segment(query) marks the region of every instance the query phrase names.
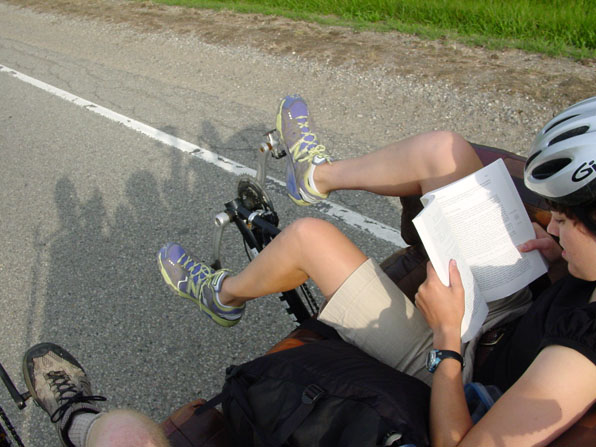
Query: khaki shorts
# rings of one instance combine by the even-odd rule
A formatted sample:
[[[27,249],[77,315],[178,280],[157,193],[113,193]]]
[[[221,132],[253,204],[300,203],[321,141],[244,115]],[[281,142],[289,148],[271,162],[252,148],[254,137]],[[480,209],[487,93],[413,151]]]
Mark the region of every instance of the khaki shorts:
[[[408,298],[384,272],[374,260],[368,259],[350,275],[335,293],[321,312],[319,319],[337,330],[341,337],[386,364],[430,384],[432,376],[425,368],[426,353],[432,348],[432,332],[422,315]],[[490,311],[482,332],[511,317],[523,313],[529,304],[531,297],[526,288],[524,291],[503,300],[496,301],[495,311]],[[474,348],[465,353],[466,367],[464,371],[464,382],[471,380]],[[476,339],[468,344],[475,346]],[[518,311],[512,312],[512,307]]]

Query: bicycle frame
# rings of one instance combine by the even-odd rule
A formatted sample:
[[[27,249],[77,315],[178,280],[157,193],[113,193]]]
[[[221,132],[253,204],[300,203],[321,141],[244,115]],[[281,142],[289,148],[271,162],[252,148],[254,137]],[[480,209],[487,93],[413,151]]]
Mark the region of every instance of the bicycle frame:
[[[258,167],[255,177],[241,176],[238,182],[238,197],[230,202],[225,203],[225,211],[215,216],[216,231],[214,239],[212,268],[218,269],[222,267],[221,258],[221,244],[223,231],[230,223],[234,223],[242,235],[249,259],[253,259],[281,231],[278,227],[279,219],[265,190],[266,171],[267,159],[270,155],[277,159],[287,156],[284,150],[279,150],[277,141],[274,136],[276,131],[271,131],[264,135],[268,140],[259,147],[258,156]],[[285,303],[288,313],[294,317],[295,321],[299,324],[315,315],[319,311],[319,307],[307,286],[304,284],[296,289],[281,293],[280,300]]]
[[[212,267],[218,269],[222,267],[221,256],[221,242],[224,229],[231,223],[235,224],[242,236],[249,259],[253,258],[280,233],[278,216],[265,190],[266,170],[267,160],[270,155],[277,159],[287,156],[284,150],[278,150],[278,143],[274,137],[275,131],[270,131],[265,135],[267,139],[258,149],[258,166],[255,177],[243,176],[238,181],[238,197],[225,204],[225,211],[215,216],[215,222],[216,230],[214,240],[214,249]],[[299,324],[317,314],[319,307],[307,285],[303,284],[297,288],[280,294],[279,299],[285,304],[287,312],[294,317],[295,321]],[[0,447],[12,447],[11,436],[19,447],[25,447],[16,430],[0,406]],[[20,393],[0,363],[0,377],[16,405],[21,410],[26,407],[26,401],[31,397],[29,392]]]
[[[8,431],[19,447],[25,447],[16,430],[8,418],[2,407],[0,407],[0,447],[11,447],[12,445],[5,428],[2,425],[2,420],[5,424]],[[19,410],[21,410],[26,407],[26,400],[31,397],[30,392],[20,393],[17,389],[2,365],[0,363],[0,377]]]

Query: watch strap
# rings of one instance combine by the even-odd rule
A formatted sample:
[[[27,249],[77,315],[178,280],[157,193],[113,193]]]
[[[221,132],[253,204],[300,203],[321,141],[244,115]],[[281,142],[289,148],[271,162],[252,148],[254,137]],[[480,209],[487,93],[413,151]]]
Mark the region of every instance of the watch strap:
[[[434,373],[438,366],[442,360],[448,358],[452,358],[459,361],[463,370],[465,363],[463,358],[458,352],[450,350],[441,350],[433,349],[428,353],[427,360],[427,368],[429,372]]]
[[[461,364],[462,370],[463,368],[465,363],[463,357],[458,352],[450,350],[438,350],[437,353],[437,357],[442,360],[447,358],[451,358],[459,361]]]

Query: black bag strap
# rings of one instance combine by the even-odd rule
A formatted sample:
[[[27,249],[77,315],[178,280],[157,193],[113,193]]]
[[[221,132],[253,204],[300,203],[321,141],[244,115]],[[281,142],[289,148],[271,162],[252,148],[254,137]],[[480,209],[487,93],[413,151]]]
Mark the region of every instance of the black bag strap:
[[[322,388],[315,384],[308,385],[303,392],[300,405],[290,414],[281,426],[274,432],[270,434],[257,425],[252,409],[246,395],[246,386],[240,378],[236,377],[231,377],[229,383],[229,396],[236,401],[246,420],[253,429],[255,433],[265,445],[273,447],[278,447],[283,445],[314,409],[317,401],[326,394]]]
[[[276,431],[273,434],[274,439],[278,440],[281,446],[291,436],[306,418],[314,409],[318,400],[326,394],[325,390],[315,384],[310,384],[305,389],[302,395],[301,403]]]
[[[218,405],[221,404],[228,395],[229,394],[227,389],[224,390],[194,410],[194,414],[198,416],[199,415],[208,410],[214,408]]]
[[[194,414],[199,415],[205,411],[209,409],[213,408],[222,403],[230,394],[230,387],[224,387],[224,389],[218,394],[213,397],[204,404],[196,409],[195,408]],[[234,376],[235,378],[240,366],[231,365],[228,369],[226,373],[226,382],[230,382]]]
[[[227,386],[218,394],[212,398],[203,405],[197,408],[194,413],[198,415],[205,411],[218,405],[224,401],[228,397],[234,400],[254,432],[265,445],[273,447],[278,447],[283,445],[291,435],[302,423],[314,409],[318,400],[326,394],[325,390],[315,384],[311,384],[306,386],[302,394],[301,403],[275,432],[271,434],[265,432],[262,428],[257,425],[253,410],[246,396],[248,387],[246,382],[238,373],[240,367],[231,367],[226,378]]]
[[[270,435],[265,434],[262,430],[254,421],[255,418],[249,403],[245,396],[246,387],[239,384],[237,380],[229,380],[229,386],[224,388],[221,392],[194,410],[194,415],[198,416],[224,402],[228,397],[232,397],[236,401],[246,420],[260,439],[268,446],[275,447],[281,446],[270,439]]]

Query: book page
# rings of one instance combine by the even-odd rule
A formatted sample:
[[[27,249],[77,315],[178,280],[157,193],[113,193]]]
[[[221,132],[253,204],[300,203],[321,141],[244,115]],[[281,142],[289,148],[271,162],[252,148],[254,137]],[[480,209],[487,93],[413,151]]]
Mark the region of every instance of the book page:
[[[451,259],[455,259],[461,276],[465,294],[465,313],[462,321],[461,330],[463,342],[467,342],[475,336],[488,314],[488,307],[484,299],[478,297],[477,285],[470,269],[460,252],[455,240],[440,208],[434,201],[425,203],[425,208],[412,220],[423,242],[430,260],[442,283],[449,287],[449,263]]]
[[[535,237],[534,230],[513,182],[502,160],[499,159],[475,173],[460,180],[430,193],[441,209],[463,256],[470,267],[484,300],[491,301],[505,297],[519,290],[546,272],[547,268],[545,262],[537,251],[521,254],[515,246]]]

